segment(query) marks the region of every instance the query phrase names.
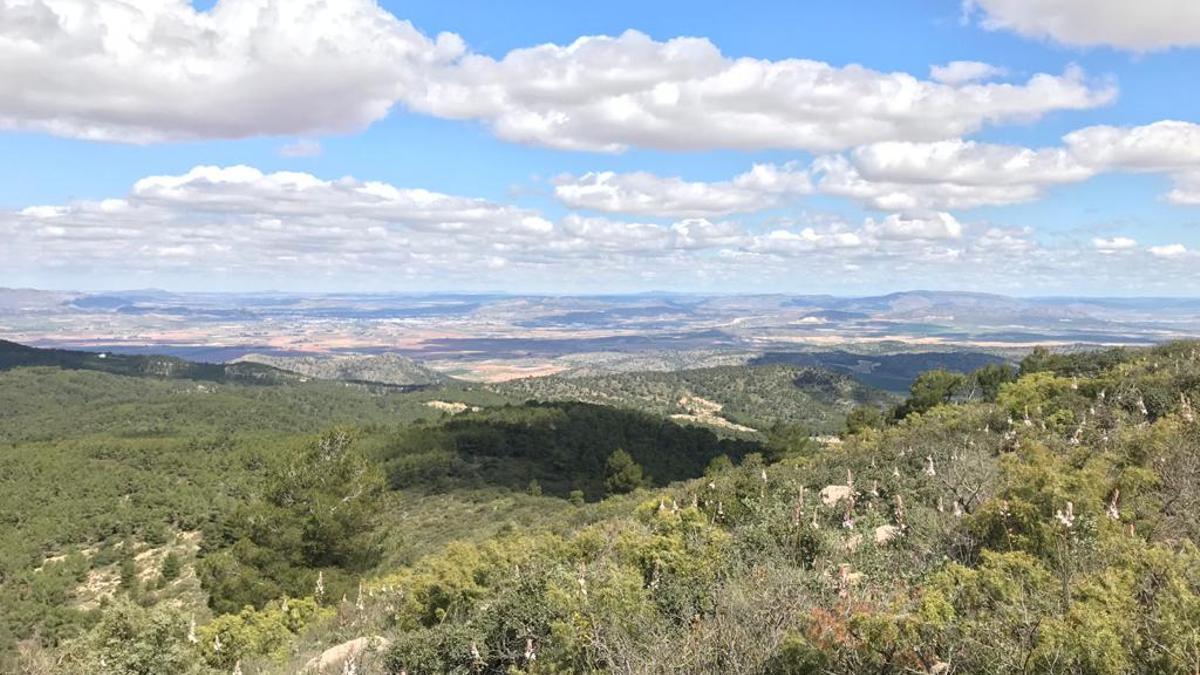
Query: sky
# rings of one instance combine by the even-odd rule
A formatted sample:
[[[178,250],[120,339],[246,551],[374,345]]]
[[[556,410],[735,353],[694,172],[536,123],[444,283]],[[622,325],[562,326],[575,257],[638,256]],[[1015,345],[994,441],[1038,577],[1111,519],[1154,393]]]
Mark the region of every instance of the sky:
[[[308,0],[0,0],[0,286],[87,290],[155,287],[183,291],[257,291],[757,292],[867,294],[915,288],[996,292],[1014,295],[1200,295],[1200,95],[1200,3],[1190,0],[850,0],[843,2],[551,2]]]

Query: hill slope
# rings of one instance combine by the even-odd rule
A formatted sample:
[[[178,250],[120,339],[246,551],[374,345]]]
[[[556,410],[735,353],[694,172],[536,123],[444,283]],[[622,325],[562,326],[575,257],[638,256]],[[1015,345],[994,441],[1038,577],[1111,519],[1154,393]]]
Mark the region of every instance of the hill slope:
[[[214,364],[193,362],[170,356],[149,356],[53,349],[41,349],[0,339],[0,371],[23,367],[56,367],[67,370],[88,370],[128,376],[194,380],[216,382],[237,382],[259,384],[272,384],[300,380],[298,375],[257,363]]]
[[[1005,358],[981,351],[904,351],[893,353],[876,353],[840,350],[824,351],[786,352],[769,352],[750,360],[751,365],[781,364],[826,368],[846,374],[870,386],[898,393],[906,393],[914,379],[923,372],[938,369],[967,373],[988,365],[1008,362]]]
[[[718,438],[706,430],[682,427],[652,415],[583,404],[509,405],[512,400],[488,390],[457,387],[413,391],[318,380],[251,384],[147,375],[137,367],[151,358],[123,362],[119,375],[85,367],[119,365],[91,354],[10,348],[0,379],[0,608],[0,672],[10,672],[13,644],[35,638],[52,645],[86,630],[105,596],[134,597],[146,605],[184,601],[202,624],[207,614],[191,559],[196,544],[199,560],[224,546],[217,536],[230,518],[262,491],[263,473],[287,464],[318,432],[335,427],[354,429],[357,449],[387,474],[394,489],[379,497],[377,506],[386,516],[384,561],[407,562],[454,539],[477,540],[519,523],[529,527],[575,507],[564,499],[574,489],[595,500],[604,495],[605,460],[622,447],[646,467],[652,485],[699,475],[715,455],[739,458],[758,444]],[[156,587],[164,546],[186,552],[186,567],[178,580]],[[132,555],[141,582],[117,586],[119,563]],[[460,415],[443,412],[447,400],[462,404]],[[529,494],[531,481],[538,481],[548,495]],[[13,365],[17,361],[55,364],[31,367]],[[204,374],[220,375],[219,365]]]
[[[445,383],[452,379],[411,359],[398,354],[364,355],[338,355],[328,354],[301,356],[280,356],[252,353],[235,360],[234,363],[256,363],[321,379],[379,383],[403,386],[425,386]]]
[[[581,377],[553,377],[522,379],[489,386],[491,390],[513,397],[548,401],[573,400],[635,409],[737,432],[763,430],[779,423],[803,425],[817,433],[833,433],[840,429],[846,414],[856,405],[883,405],[889,397],[847,376],[823,369],[786,365],[771,365],[758,367],[730,366],[671,372],[643,372]]]
[[[484,531],[469,526],[497,519],[495,505],[434,515],[465,536],[411,560],[353,572],[335,558],[308,565],[273,599],[203,623],[188,641],[188,613],[165,606],[146,611],[120,594],[91,630],[46,661],[70,673],[99,672],[96,664],[129,663],[131,672],[297,673],[312,659],[329,654],[329,673],[497,673],[576,672],[630,673],[1187,673],[1200,666],[1200,516],[1200,344],[1172,344],[1149,350],[1064,355],[1037,352],[1022,363],[1022,376],[983,398],[940,405],[820,448],[807,441],[772,465],[753,452],[737,465],[715,460],[704,476],[589,504],[523,495],[544,508],[543,517]],[[220,522],[221,541],[197,563],[226,595],[262,592],[257,580],[279,581],[293,560],[260,542],[273,542],[299,560],[310,554],[295,542],[340,550],[340,506],[362,495],[352,481],[323,482],[326,467],[358,468],[364,458],[321,451],[314,466],[289,464],[285,473],[265,471],[266,497],[249,496],[249,514]],[[417,429],[369,453],[394,471],[396,459],[443,441],[484,468],[512,458],[537,461],[539,470],[572,471],[587,444],[654,427],[635,415],[594,416],[592,406],[567,405],[502,407]],[[375,524],[383,532],[409,531],[406,513],[387,512]],[[376,645],[344,666],[335,649],[364,642]],[[658,441],[650,436],[637,452],[649,458]],[[401,475],[411,479],[421,463],[403,462]]]

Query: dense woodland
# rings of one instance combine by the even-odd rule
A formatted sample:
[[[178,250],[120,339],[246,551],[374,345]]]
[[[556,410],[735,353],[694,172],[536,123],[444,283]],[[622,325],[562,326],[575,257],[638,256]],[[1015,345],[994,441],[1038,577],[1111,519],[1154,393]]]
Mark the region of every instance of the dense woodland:
[[[905,401],[885,408],[876,399],[848,412],[839,439],[818,441],[800,426],[781,424],[752,440],[732,440],[649,413],[582,403],[520,403],[495,392],[458,390],[459,400],[480,409],[450,416],[426,406],[439,392],[400,393],[329,383],[257,385],[154,379],[48,368],[19,368],[0,373],[0,628],[1,670],[34,673],[289,673],[322,668],[321,653],[337,644],[361,646],[349,659],[324,661],[328,673],[1025,673],[1194,673],[1200,670],[1200,454],[1200,343],[1175,343],[1151,349],[1062,354],[1036,350],[1015,369],[995,364],[967,374],[935,370],[916,378]]]
[[[878,407],[890,401],[891,397],[852,378],[823,368],[776,364],[752,367],[728,366],[669,372],[643,372],[577,377],[550,377],[522,379],[491,386],[492,390],[522,399],[583,401],[612,406],[624,407],[661,415],[694,413],[708,401],[717,404],[714,416],[756,430],[767,430],[778,425],[801,425],[815,433],[837,433],[849,410],[862,405]]]

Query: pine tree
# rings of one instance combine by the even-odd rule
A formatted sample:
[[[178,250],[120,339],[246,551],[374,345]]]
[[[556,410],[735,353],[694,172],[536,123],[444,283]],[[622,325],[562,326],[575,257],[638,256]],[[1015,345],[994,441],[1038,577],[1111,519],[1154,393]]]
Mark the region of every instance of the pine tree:
[[[605,485],[610,494],[621,494],[628,493],[642,486],[644,481],[643,470],[641,466],[635,462],[631,455],[623,449],[616,449],[607,460],[607,465]]]
[[[173,551],[167,553],[162,562],[161,573],[162,578],[167,581],[171,581],[179,577],[181,569],[181,563],[177,554]]]

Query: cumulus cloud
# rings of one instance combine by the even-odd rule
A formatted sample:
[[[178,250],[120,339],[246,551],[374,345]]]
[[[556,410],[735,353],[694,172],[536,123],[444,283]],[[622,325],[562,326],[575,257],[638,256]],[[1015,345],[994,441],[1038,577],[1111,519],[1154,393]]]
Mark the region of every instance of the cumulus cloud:
[[[1070,46],[1090,46],[1105,45],[1130,51],[1150,51],[1200,45],[1200,4],[1189,0],[1143,0],[1137,3],[1126,0],[965,0],[964,5],[969,12],[977,8],[983,13],[982,23],[986,28],[1009,30],[1028,37],[1050,39]]]
[[[571,213],[555,220],[518,206],[353,178],[324,178],[300,172],[265,172],[247,166],[199,166],[181,174],[149,176],[135,182],[124,195],[106,199],[31,206],[0,213],[0,266],[5,278],[36,280],[46,275],[108,285],[147,284],[200,287],[267,288],[283,283],[318,290],[354,287],[381,290],[409,288],[541,289],[636,288],[665,283],[694,288],[796,287],[803,279],[852,277],[853,282],[889,286],[897,275],[918,274],[929,282],[962,288],[978,282],[992,289],[1048,288],[1102,271],[1115,278],[1127,272],[1143,284],[1178,272],[1192,258],[1177,245],[1143,248],[1124,236],[1047,248],[1027,229],[961,222],[945,211],[917,215],[889,214],[856,222],[817,213],[795,222],[773,220],[768,226],[724,218],[684,217],[659,223]],[[1146,266],[1151,255],[1162,264]]]
[[[1200,206],[1200,170],[1180,173],[1174,175],[1175,187],[1168,193],[1167,198],[1170,202],[1181,205],[1187,205]]]
[[[452,61],[463,52],[461,40],[451,34],[432,39],[379,7],[374,0],[219,0],[211,11],[199,12],[186,0],[0,0],[0,58],[6,73],[0,80],[0,128],[35,130],[75,138],[142,143],[169,140],[345,132],[361,129],[385,116],[398,99],[415,87],[422,87],[431,66]]]
[[[934,143],[891,142],[859,147],[846,156],[823,156],[814,161],[813,171],[818,175],[818,189],[826,194],[851,198],[880,210],[957,209],[1018,203],[1037,199],[1049,185],[1081,181],[1095,174],[1094,170],[1081,165],[1063,149],[1032,150],[1025,148],[954,140]]]
[[[1036,200],[1055,186],[1082,182],[1099,174],[1111,172],[1162,173],[1172,177],[1174,186],[1165,199],[1178,205],[1200,205],[1200,124],[1166,120],[1135,127],[1092,126],[1064,135],[1061,146],[1038,148],[986,143],[962,139],[928,142],[889,141],[859,146],[843,154],[819,155],[810,164],[760,165],[727,181],[693,182],[641,172],[623,174],[603,172],[559,179],[555,196],[568,206],[612,213],[674,217],[711,217],[766,209],[813,192],[850,199],[875,210],[914,214],[1016,204]]]
[[[105,274],[138,271],[153,275],[176,272],[204,275],[216,270],[256,276],[281,274],[307,280],[328,273],[385,282],[401,272],[427,279],[480,279],[492,274],[524,274],[530,269],[556,269],[560,278],[617,270],[618,260],[656,258],[659,262],[686,259],[724,248],[746,248],[751,236],[741,223],[687,217],[668,224],[630,222],[569,214],[554,223],[535,211],[488,201],[352,178],[326,179],[300,172],[266,173],[250,166],[198,166],[182,174],[149,176],[135,182],[124,197],[57,205],[36,205],[0,215],[0,232],[7,244],[0,252],[0,269],[73,269]],[[628,263],[623,272],[646,267],[646,263]]]
[[[305,173],[265,173],[248,166],[219,167],[201,166],[179,175],[150,176],[136,182],[125,197],[28,208],[0,216],[0,231],[8,243],[0,255],[0,262],[10,268],[95,270],[98,274],[137,270],[153,274],[182,270],[195,274],[211,274],[215,270],[262,274],[286,273],[302,279],[309,274],[342,272],[358,276],[390,268],[432,269],[440,265],[467,268],[486,264],[492,257],[531,246],[554,230],[554,225],[534,212],[486,201],[347,178],[326,181]]]
[[[1065,144],[1079,161],[1094,167],[1117,168],[1134,171],[1172,171],[1200,166],[1200,125],[1176,120],[1163,120],[1148,125],[1133,127],[1119,127],[1102,125],[1089,127],[1067,134],[1064,138]]]
[[[644,215],[721,215],[767,208],[813,191],[854,200],[877,210],[918,213],[1020,203],[1037,199],[1051,186],[1082,181],[1111,166],[1086,162],[1067,148],[1033,149],[960,140],[927,143],[887,142],[858,147],[847,154],[818,156],[807,168],[793,163],[782,167],[760,165],[726,182],[685,182],[677,178],[665,178],[642,172],[629,174],[595,173],[560,181],[555,191],[560,201],[572,207]]]
[[[1092,246],[1096,249],[1105,253],[1109,253],[1134,249],[1137,245],[1136,241],[1130,238],[1118,236],[1110,238],[1092,238]]]
[[[307,173],[281,172],[267,174],[248,166],[198,166],[181,175],[150,176],[136,181],[125,204],[130,208],[169,209],[176,213],[199,214],[229,214],[240,216],[311,219],[317,223],[325,219],[363,219],[415,229],[445,232],[468,232],[477,227],[485,227],[490,231],[544,233],[551,227],[550,223],[528,211],[471,198],[452,196],[421,189],[398,188],[386,183],[352,179],[323,180]],[[90,208],[86,203],[75,208]]]
[[[1005,75],[1005,69],[986,63],[974,61],[954,61],[941,66],[935,65],[930,68],[930,77],[935,81],[952,85],[959,85],[971,82],[989,79]]]
[[[689,182],[677,177],[662,177],[646,172],[625,173],[595,172],[576,177],[567,176],[556,181],[555,194],[559,201],[570,207],[606,212],[671,217],[709,217],[751,212],[777,206],[789,198],[809,193],[812,187],[807,172],[793,164],[782,166],[760,164],[728,181],[714,182]]]
[[[1175,244],[1148,247],[1148,252],[1157,257],[1172,258],[1186,255],[1188,251],[1182,244],[1175,243]]]
[[[944,212],[925,217],[904,217],[894,213],[879,221],[867,220],[866,230],[883,239],[908,240],[925,240],[960,239],[963,234],[963,227],[953,215]]]
[[[1167,173],[1175,180],[1175,187],[1167,196],[1168,201],[1183,205],[1200,205],[1200,125],[1184,121],[1164,120],[1147,125],[1134,127],[1093,126],[1065,135],[1064,141],[1072,154],[1081,162],[1100,170]]]
[[[422,91],[405,99],[412,109],[440,117],[481,120],[505,140],[563,148],[618,152],[632,146],[671,149],[729,148],[788,148],[827,151],[880,140],[938,140],[970,133],[989,123],[1034,119],[1050,111],[1096,107],[1112,101],[1116,89],[1108,85],[1093,86],[1077,68],[1058,76],[1039,73],[1023,83],[946,83],[921,80],[906,73],[883,73],[855,65],[841,67],[805,59],[769,60],[727,57],[704,38],[676,38],[662,43],[634,30],[618,36],[585,36],[566,46],[550,44],[515,50],[500,59],[470,54],[444,70]]]
[[[322,147],[320,142],[308,139],[301,139],[291,143],[287,144],[280,148],[280,155],[284,157],[294,158],[311,157],[321,156],[322,152]]]
[[[1170,174],[1176,185],[1166,198],[1175,204],[1200,204],[1200,125],[1180,121],[1166,120],[1135,127],[1092,126],[1064,135],[1062,146],[1037,149],[964,140],[929,142],[884,142],[858,147],[846,154],[819,156],[811,168],[818,192],[853,199],[876,209],[901,211],[973,208],[980,206],[1013,204],[1036,200],[1053,186],[1080,182],[1105,172],[1149,172]]]
[[[843,229],[838,227],[819,231],[811,226],[799,230],[779,229],[772,230],[764,235],[751,238],[748,244],[748,251],[793,256],[823,250],[848,250],[856,252],[864,252],[869,250],[869,244],[862,233]]]
[[[335,133],[359,130],[384,117],[396,105],[441,118],[481,121],[502,139],[560,148],[619,151],[632,146],[674,149],[721,148],[791,148],[828,151],[881,140],[938,140],[970,133],[988,124],[1030,120],[1052,111],[1091,108],[1111,101],[1116,88],[1090,82],[1075,68],[1061,75],[1037,74],[1023,82],[982,82],[980,65],[949,65],[938,71],[941,81],[801,59],[771,60],[728,57],[704,38],[675,38],[661,43],[633,30],[616,37],[590,35],[565,46],[550,44],[514,50],[498,59],[470,52],[456,34],[429,37],[370,0],[219,0],[211,11],[198,11],[185,0],[0,0],[0,58],[6,73],[0,81],[0,128],[32,130],[77,138],[141,143],[185,139]]]

